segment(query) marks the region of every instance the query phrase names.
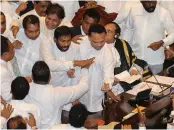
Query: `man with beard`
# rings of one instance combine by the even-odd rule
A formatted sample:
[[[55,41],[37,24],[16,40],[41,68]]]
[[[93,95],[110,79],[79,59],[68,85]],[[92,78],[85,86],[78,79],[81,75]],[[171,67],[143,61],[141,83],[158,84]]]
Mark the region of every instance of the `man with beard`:
[[[131,10],[126,24],[126,28],[129,30],[133,30],[133,41],[130,45],[138,58],[141,59],[145,60],[149,65],[149,66],[155,75],[156,74],[163,70],[163,65],[165,56],[164,55],[164,46],[171,45],[174,41],[174,24],[171,17],[169,12],[156,3],[158,2],[156,1],[141,1],[141,3],[134,6]],[[165,37],[164,33],[165,29],[168,33],[168,37]],[[128,35],[124,35],[123,39],[127,39]]]
[[[66,26],[61,26],[56,29],[54,33],[54,42],[56,43],[47,42],[49,43],[42,43],[40,48],[41,56],[43,59],[48,65],[50,69],[52,77],[50,81],[50,84],[54,86],[61,86],[63,87],[70,86],[78,84],[79,80],[81,66],[83,68],[88,68],[93,62],[94,58],[93,58],[86,60],[79,60],[80,52],[79,47],[80,46],[72,42],[71,41],[72,37],[70,28]],[[69,104],[63,108],[68,111],[69,111],[71,107],[71,104]]]
[[[50,82],[50,84],[54,85],[55,86],[69,86],[73,85],[77,83],[76,79],[78,79],[77,77],[79,76],[78,73],[80,69],[80,67],[84,68],[88,67],[87,68],[93,63],[94,58],[92,58],[88,60],[79,60],[79,45],[75,44],[76,43],[71,42],[72,37],[70,28],[66,26],[61,26],[56,29],[54,33],[54,43],[48,42],[50,43],[42,43],[40,48],[41,56],[43,59],[48,65],[49,66],[52,73],[52,78]]]

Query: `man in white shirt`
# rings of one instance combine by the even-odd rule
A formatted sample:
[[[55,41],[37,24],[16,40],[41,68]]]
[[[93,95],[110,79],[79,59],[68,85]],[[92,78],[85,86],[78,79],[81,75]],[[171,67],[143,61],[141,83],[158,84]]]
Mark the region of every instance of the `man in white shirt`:
[[[15,50],[16,52],[15,56],[16,56],[19,68],[22,76],[31,76],[31,71],[34,63],[40,59],[40,52],[39,54],[40,44],[43,42],[48,43],[48,41],[45,36],[41,33],[40,32],[40,24],[39,19],[37,16],[33,15],[29,15],[25,17],[23,21],[23,27],[25,28],[20,28],[19,33],[18,31],[17,37],[18,41],[19,41],[23,44],[21,48]]]
[[[8,22],[12,20],[10,18],[7,14],[6,16],[3,12],[0,12],[1,13],[0,16],[0,20],[1,24],[0,29],[0,34],[4,36],[9,38],[14,36],[11,35],[13,34],[12,33],[10,30],[10,26]],[[16,49],[21,47],[21,43],[20,42],[16,40],[17,41],[12,42],[14,41],[11,41],[13,45]],[[10,38],[9,40],[11,40]],[[6,20],[7,19],[9,20]]]
[[[7,62],[13,59],[14,55],[14,48],[12,44],[10,43],[8,39],[1,35],[1,55],[0,62],[1,68],[0,66],[1,70],[0,72],[1,76],[1,95],[3,99],[7,102],[9,102],[11,100],[12,96],[10,92],[11,90],[11,83],[14,77],[13,76],[11,72],[8,67]]]
[[[61,124],[56,126],[56,125],[51,128],[52,129],[58,129],[67,130],[71,129],[76,130],[86,130],[88,129],[84,128],[84,125],[88,115],[88,112],[86,108],[83,104],[77,104],[75,105],[71,108],[71,109],[69,113],[69,123],[67,124]]]
[[[45,17],[46,15],[46,11],[47,7],[52,3],[49,1],[35,1],[34,4],[34,9],[28,12],[20,17],[18,13],[15,13],[13,18],[12,27],[13,36],[16,38],[17,33],[19,29],[19,27],[22,27],[22,23],[24,18],[28,15],[34,15],[38,17],[40,21],[41,17]]]
[[[14,110],[12,114],[11,113],[11,117],[13,117],[19,115],[20,115],[26,118],[29,117],[29,113],[32,113],[34,116],[36,120],[37,126],[39,129],[40,127],[40,112],[39,108],[35,105],[30,103],[25,102],[24,99],[28,94],[30,89],[30,86],[26,79],[23,77],[19,77],[15,78],[12,82],[11,86],[12,100],[10,102],[11,105],[13,106]]]
[[[70,86],[74,85],[78,83],[78,78],[80,74],[80,67],[85,67],[89,62],[89,67],[93,62],[93,60],[86,60],[80,61],[80,55],[79,57],[80,51],[79,45],[75,44],[72,42],[71,41],[71,32],[69,27],[65,26],[61,26],[56,29],[54,35],[54,42],[56,43],[42,43],[41,46],[40,50],[41,52],[41,56],[46,63],[47,63],[50,68],[52,76],[52,79],[50,80],[50,84],[56,86]]]
[[[61,114],[63,106],[69,103],[75,101],[73,100],[79,99],[82,95],[88,91],[88,83],[87,85],[88,80],[88,76],[86,75],[81,77],[79,84],[75,85],[77,86],[65,87],[54,87],[51,85],[49,85],[49,82],[51,78],[51,75],[50,70],[47,64],[43,61],[39,61],[34,64],[32,71],[33,82],[29,85],[31,86],[30,89],[28,97],[25,99],[28,101],[35,104],[40,108],[41,114],[41,127],[42,129],[51,128],[53,125],[62,123],[61,122]]]
[[[79,80],[80,73],[81,67],[83,67],[86,65],[84,64],[89,64],[88,67],[93,63],[93,59],[85,60],[80,61],[80,57],[79,56],[80,52],[80,48],[79,45],[75,44],[76,43],[71,42],[71,31],[69,27],[65,26],[60,26],[55,30],[54,37],[54,42],[56,43],[42,43],[41,46],[41,57],[42,55],[44,60],[49,66],[51,71],[52,77],[50,81],[50,84],[54,86],[61,86],[63,87],[70,86],[78,84]],[[69,111],[72,105],[71,103],[69,104],[67,104],[64,108],[64,110]],[[69,68],[67,64],[71,65],[69,66]],[[56,67],[57,69],[54,68]]]
[[[104,26],[98,24],[95,24],[91,25],[88,32],[88,36],[84,37],[82,41],[80,43],[80,53],[81,59],[87,59],[93,57],[95,57],[95,59],[94,63],[90,66],[89,71],[89,83],[88,81],[89,86],[89,90],[85,95],[81,97],[80,102],[84,104],[87,108],[89,112],[100,112],[103,110],[102,105],[102,101],[104,98],[104,91],[110,92],[110,90],[114,81],[114,67],[113,56],[111,51],[107,46],[107,44],[105,44],[106,35],[106,31],[104,27]],[[109,87],[108,88],[107,90],[104,90],[104,88],[105,85]],[[119,98],[116,98],[116,100],[119,100]]]
[[[154,74],[156,74],[162,71],[165,56],[164,55],[164,47],[162,46],[166,46],[172,44],[174,41],[174,24],[171,17],[169,12],[156,3],[158,2],[156,1],[141,1],[141,3],[135,5],[131,10],[126,24],[126,28],[129,30],[133,30],[133,41],[130,45],[138,58],[141,59],[145,60],[149,65]],[[164,33],[165,29],[168,33],[168,37],[165,37]],[[123,39],[127,40],[129,37],[128,35],[124,35]]]
[[[78,43],[79,45],[79,40],[83,40],[80,38],[88,34],[88,32],[90,25],[97,23],[100,21],[100,13],[94,8],[90,8],[92,9],[86,9],[83,15],[82,21],[80,26],[75,26],[71,28],[72,34],[72,38],[73,36],[72,40],[74,43]]]
[[[65,16],[65,11],[63,7],[61,5],[57,4],[53,4],[49,6],[48,7],[46,11],[46,17],[42,18],[41,19],[41,33],[42,31],[45,35],[45,36],[49,37],[52,42],[54,35],[54,33],[55,29],[60,26],[64,25],[70,27],[72,27],[72,23],[71,25],[70,21],[67,20]]]

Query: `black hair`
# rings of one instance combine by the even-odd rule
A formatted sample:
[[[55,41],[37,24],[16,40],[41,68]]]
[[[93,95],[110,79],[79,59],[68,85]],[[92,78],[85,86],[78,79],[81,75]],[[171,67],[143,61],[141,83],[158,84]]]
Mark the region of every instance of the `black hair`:
[[[71,108],[71,109],[69,113],[69,122],[71,126],[78,128],[82,127],[84,125],[86,118],[87,120],[88,112],[85,106],[86,105],[81,104],[77,104],[75,105]]]
[[[59,39],[59,37],[64,36],[71,36],[72,37],[71,29],[69,27],[65,26],[61,26],[57,28],[56,29],[54,32],[54,38]]]
[[[105,25],[111,24],[114,24],[116,28],[115,33],[120,35],[121,33],[121,29],[119,25],[115,22],[110,22]]]
[[[52,14],[56,14],[56,15],[59,19],[63,19],[65,16],[65,14],[64,7],[58,4],[53,4],[49,5],[46,11],[46,13],[47,15]]]
[[[10,48],[9,47],[8,41],[10,41],[5,37],[1,35],[1,57],[5,52],[9,52]]]
[[[106,33],[106,31],[103,25],[97,24],[92,24],[89,29],[88,34],[90,37],[92,32],[93,34],[93,32],[96,33],[100,33],[98,34],[105,33]]]
[[[40,2],[42,2],[41,0],[39,1],[33,1],[37,4]],[[42,1],[44,2],[49,2],[52,3],[48,0],[44,1],[45,0]]]
[[[47,64],[43,61],[37,61],[33,66],[32,70],[32,74],[33,80],[35,83],[42,84],[48,84],[50,77],[50,70]]]
[[[20,116],[16,116],[11,118],[7,121],[7,129],[27,129],[27,127],[26,123],[23,122],[23,118]]]
[[[34,15],[27,15],[23,20],[23,27],[26,31],[27,27],[27,25],[30,24],[38,24],[40,27],[40,22],[38,17]]]
[[[11,84],[11,92],[13,96],[14,99],[18,100],[22,100],[28,95],[30,87],[28,81],[23,77],[18,77],[14,79]]]
[[[96,19],[97,24],[98,23],[100,19],[100,13],[94,8],[90,9],[85,10],[84,15],[83,13],[83,18],[84,20],[86,16],[93,17],[91,18]]]
[[[5,18],[5,14],[4,13],[0,11],[1,15],[3,15]]]

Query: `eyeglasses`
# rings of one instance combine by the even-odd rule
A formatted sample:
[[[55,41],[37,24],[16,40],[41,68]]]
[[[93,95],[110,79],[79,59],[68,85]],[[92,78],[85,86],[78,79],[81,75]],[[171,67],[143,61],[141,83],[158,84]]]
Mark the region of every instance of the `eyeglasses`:
[[[115,33],[115,31],[110,30],[106,30],[107,33],[112,34],[110,33]]]

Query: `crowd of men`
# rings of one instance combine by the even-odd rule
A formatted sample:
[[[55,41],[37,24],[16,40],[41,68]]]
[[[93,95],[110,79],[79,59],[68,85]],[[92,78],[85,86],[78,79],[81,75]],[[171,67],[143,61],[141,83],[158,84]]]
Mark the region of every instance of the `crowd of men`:
[[[94,8],[87,8],[83,14],[80,26],[73,26],[71,21],[80,7],[77,1],[34,1],[20,2],[22,1],[12,2],[4,1],[0,2],[2,7],[0,11],[1,29],[1,56],[0,60],[1,70],[1,103],[5,105],[1,105],[1,128],[16,129],[41,129],[50,129],[59,128],[63,129],[80,128],[84,129],[84,123],[87,118],[101,117],[103,109],[102,104],[105,93],[113,100],[118,103],[121,99],[118,95],[125,91],[119,84],[119,80],[113,76],[127,70],[132,75],[140,74],[145,79],[149,78],[152,74],[157,74],[163,70],[163,65],[165,58],[165,47],[174,43],[174,20],[172,11],[173,7],[170,8],[171,3],[167,6],[166,2],[148,1],[124,2],[114,1],[112,4],[107,1],[97,2],[105,7],[108,12],[112,11],[118,13],[116,19],[104,25],[99,24],[102,15]],[[61,117],[62,113],[69,118],[67,125],[61,125]]]

